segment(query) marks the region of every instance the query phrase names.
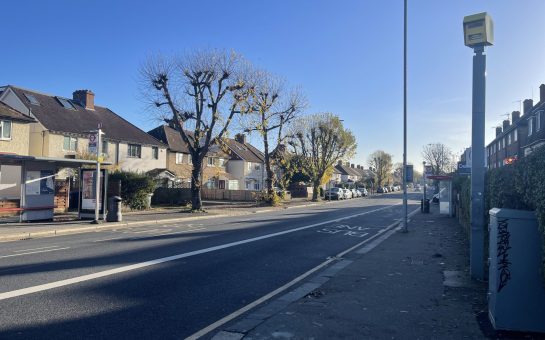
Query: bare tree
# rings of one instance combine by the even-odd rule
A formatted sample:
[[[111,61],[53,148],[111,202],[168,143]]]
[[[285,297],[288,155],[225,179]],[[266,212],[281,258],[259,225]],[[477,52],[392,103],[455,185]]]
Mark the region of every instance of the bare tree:
[[[387,153],[382,150],[377,150],[370,155],[368,161],[369,166],[373,168],[376,175],[376,185],[380,187],[384,184],[389,184],[391,174],[393,165],[392,164],[392,155]]]
[[[174,124],[182,139],[188,146],[193,165],[191,181],[192,210],[202,210],[201,194],[203,161],[211,146],[220,144],[234,116],[245,111],[244,104],[247,94],[243,59],[236,54],[213,50],[196,52],[178,57],[167,58],[159,56],[150,59],[142,66],[141,71],[144,87],[144,95],[159,111],[165,121]]]
[[[267,72],[262,70],[254,70],[250,78],[248,86],[249,91],[245,105],[248,114],[245,116],[244,131],[248,133],[254,132],[258,132],[262,139],[264,148],[264,157],[266,173],[267,199],[271,204],[274,200],[275,191],[273,189],[274,174],[272,166],[273,157],[271,157],[271,151],[276,150],[277,158],[285,153],[277,149],[283,147],[283,143],[286,137],[285,129],[302,109],[305,105],[305,100],[299,91],[291,91],[285,90],[283,81]]]
[[[336,115],[329,113],[321,113],[300,117],[292,127],[292,137],[289,142],[294,154],[299,157],[302,163],[302,170],[310,177],[313,184],[313,199],[315,202],[318,198],[319,187],[322,183],[328,172],[332,172],[333,167],[338,160],[350,158],[354,155],[356,147],[356,143],[354,135],[349,130],[344,128],[340,119]]]
[[[454,155],[450,148],[441,143],[436,143],[432,144],[428,144],[423,147],[422,156],[426,163],[432,167],[432,175],[443,175],[451,172],[455,170],[456,166],[455,165]]]

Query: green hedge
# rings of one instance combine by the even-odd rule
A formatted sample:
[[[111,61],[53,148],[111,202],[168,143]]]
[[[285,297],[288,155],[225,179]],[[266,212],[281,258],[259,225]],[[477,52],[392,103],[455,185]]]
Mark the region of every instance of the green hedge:
[[[152,204],[162,205],[184,205],[188,204],[191,200],[191,189],[187,188],[166,188],[160,187],[155,189],[154,194],[152,198]]]
[[[485,209],[486,219],[488,222],[488,211],[493,208],[504,208],[535,211],[538,221],[539,229],[542,235],[544,261],[543,259],[544,276],[545,274],[545,146],[538,149],[528,156],[520,159],[516,163],[499,168],[490,170],[486,173],[485,186]],[[460,180],[458,186],[460,193],[460,221],[469,223],[470,199],[470,179]]]
[[[141,173],[117,170],[109,175],[109,180],[113,181],[117,180],[121,181],[121,196],[124,204],[135,210],[141,210],[145,209],[148,196],[148,194],[153,193],[155,185],[154,180],[145,174]]]

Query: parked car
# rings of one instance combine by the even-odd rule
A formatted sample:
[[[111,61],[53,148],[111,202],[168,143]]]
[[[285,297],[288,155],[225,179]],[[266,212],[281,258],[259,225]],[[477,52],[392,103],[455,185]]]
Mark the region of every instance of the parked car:
[[[361,193],[358,190],[354,189],[350,189],[352,193],[354,199],[355,198],[361,197]]]
[[[340,188],[330,188],[325,191],[324,194],[325,199],[336,200],[340,200],[344,198],[344,191]]]
[[[343,189],[344,193],[344,197],[347,199],[349,199],[353,198],[352,196],[352,192],[348,189]]]
[[[378,193],[385,193],[384,188],[382,187],[378,187],[376,191]]]
[[[365,188],[361,188],[360,190],[362,191],[362,195],[363,197],[367,197],[369,194],[367,189]]]
[[[384,193],[388,193],[389,192],[389,188],[386,186],[384,186],[383,189]]]

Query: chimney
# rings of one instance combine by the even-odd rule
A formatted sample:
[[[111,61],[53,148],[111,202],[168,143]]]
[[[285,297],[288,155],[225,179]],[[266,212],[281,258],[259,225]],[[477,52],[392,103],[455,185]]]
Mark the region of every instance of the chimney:
[[[235,141],[240,142],[238,143],[245,144],[246,142],[246,135],[240,133],[235,135]]]
[[[86,109],[90,110],[94,110],[94,93],[90,90],[78,90],[74,92],[73,93],[73,99],[74,101],[79,103]]]
[[[497,128],[496,126],[496,137],[500,135],[502,132],[502,127],[498,126]]]
[[[540,102],[543,103],[545,102],[545,84],[541,84],[539,88],[540,90]]]
[[[525,115],[529,113],[533,107],[533,100],[531,99],[527,99],[523,101],[523,114]]]
[[[503,131],[507,131],[505,130],[508,129],[510,125],[510,121],[507,119],[506,118],[503,122]]]
[[[512,114],[512,119],[511,119],[513,124],[517,122],[520,118],[520,112],[518,111],[513,111]]]
[[[355,168],[355,164],[351,164],[351,166],[350,164],[351,168]]]

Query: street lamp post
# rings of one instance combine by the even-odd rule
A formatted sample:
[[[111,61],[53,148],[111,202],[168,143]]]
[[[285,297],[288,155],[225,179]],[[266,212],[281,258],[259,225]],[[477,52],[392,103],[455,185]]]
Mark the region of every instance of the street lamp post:
[[[426,167],[426,161],[423,161],[423,204],[422,202],[423,206],[424,207],[426,200]]]
[[[407,194],[407,0],[404,0],[404,40],[403,63],[403,224],[402,231],[407,233],[408,229],[408,217]]]
[[[464,17],[463,24],[465,45],[474,50],[473,63],[472,104],[472,148],[473,152],[471,174],[471,205],[470,210],[471,222],[470,245],[470,274],[473,279],[484,280],[484,230],[485,226],[484,215],[484,174],[485,170],[484,155],[485,113],[486,79],[486,57],[484,53],[485,47],[493,44],[493,23],[491,18],[486,12]]]

